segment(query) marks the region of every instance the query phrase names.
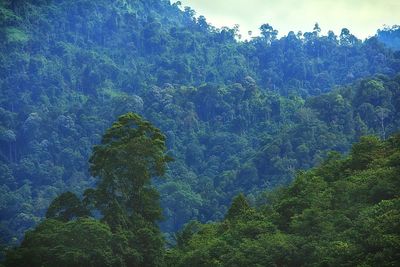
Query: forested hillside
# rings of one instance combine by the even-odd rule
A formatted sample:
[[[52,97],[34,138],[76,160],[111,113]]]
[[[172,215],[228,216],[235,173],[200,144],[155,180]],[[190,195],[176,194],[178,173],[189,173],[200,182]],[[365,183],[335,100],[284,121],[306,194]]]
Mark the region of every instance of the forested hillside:
[[[216,223],[202,225],[196,222],[189,223],[178,235],[176,248],[167,251],[166,266],[398,266],[400,257],[400,197],[400,171],[400,139],[398,134],[384,142],[375,137],[364,137],[352,147],[350,155],[346,157],[334,153],[321,165],[311,170],[299,173],[294,181],[288,186],[267,194],[260,198],[258,206],[251,206],[243,195],[238,195],[234,200],[223,221]]]
[[[5,265],[10,267],[29,266],[88,266],[92,267],[105,266],[161,266],[325,266],[396,266],[399,260],[400,220],[400,179],[400,136],[396,135],[383,142],[374,136],[361,137],[361,142],[354,144],[347,158],[334,151],[319,167],[298,173],[295,180],[288,186],[263,193],[252,206],[243,194],[236,195],[222,221],[204,224],[194,221],[189,223],[175,235],[176,246],[168,249],[156,223],[161,217],[157,191],[151,183],[152,179],[165,175],[166,163],[172,160],[166,153],[165,137],[161,131],[136,114],[128,113],[119,118],[104,134],[100,145],[96,145],[90,158],[90,172],[99,181],[95,187],[87,189],[82,198],[70,192],[63,193],[53,201],[47,211],[45,220],[34,230],[28,231],[20,247],[8,250]]]
[[[162,0],[78,0],[7,1],[0,0],[0,235],[2,245],[18,244],[25,231],[41,221],[51,201],[65,191],[73,191],[80,197],[86,188],[95,186],[95,180],[88,171],[92,146],[99,143],[103,133],[119,115],[132,111],[140,114],[164,132],[169,155],[176,160],[168,164],[166,179],[153,181],[160,193],[165,220],[160,226],[165,233],[174,233],[192,218],[202,222],[223,219],[233,197],[243,191],[251,203],[255,202],[260,192],[291,181],[296,171],[310,168],[321,162],[330,150],[346,152],[361,135],[372,134],[385,138],[400,128],[400,54],[387,47],[376,36],[361,42],[346,28],[337,36],[332,32],[324,36],[317,24],[310,32],[289,34],[277,39],[277,31],[267,24],[261,26],[262,36],[240,42],[237,29],[218,29],[208,24],[204,17],[196,18],[193,10]]]
[[[46,219],[33,231],[27,233],[20,248],[9,251],[5,262],[6,266],[49,266],[89,266],[93,267],[106,266],[139,266],[143,267],[160,266],[164,264],[164,239],[156,223],[161,219],[162,214],[159,202],[159,194],[152,184],[152,179],[163,176],[166,169],[166,163],[172,159],[166,154],[165,137],[160,130],[134,113],[128,113],[121,116],[104,134],[100,144],[95,146],[89,161],[90,165],[90,173],[98,179],[95,187],[86,189],[82,198],[70,192],[63,193],[52,202],[46,214]]]
[[[385,27],[384,29],[378,30],[377,34],[377,38],[386,45],[394,50],[399,51],[400,49],[400,27],[399,25],[395,25],[391,27]]]

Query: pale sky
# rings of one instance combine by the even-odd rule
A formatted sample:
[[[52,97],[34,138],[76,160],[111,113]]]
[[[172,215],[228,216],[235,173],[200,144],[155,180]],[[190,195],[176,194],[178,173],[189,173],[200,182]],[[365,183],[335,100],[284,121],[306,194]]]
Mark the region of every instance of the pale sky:
[[[259,26],[267,22],[279,31],[279,36],[285,35],[292,30],[296,33],[300,30],[303,32],[312,30],[316,21],[320,24],[321,33],[325,35],[328,30],[333,30],[338,36],[342,28],[346,27],[355,35],[361,39],[374,35],[377,29],[381,28],[385,25],[390,25],[400,24],[400,0],[181,0],[182,7],[189,6],[196,11],[196,16],[204,15],[209,23],[217,27],[227,26],[232,27],[236,24],[240,24],[240,31],[244,38],[248,37],[247,31],[253,31],[253,36],[259,34]]]

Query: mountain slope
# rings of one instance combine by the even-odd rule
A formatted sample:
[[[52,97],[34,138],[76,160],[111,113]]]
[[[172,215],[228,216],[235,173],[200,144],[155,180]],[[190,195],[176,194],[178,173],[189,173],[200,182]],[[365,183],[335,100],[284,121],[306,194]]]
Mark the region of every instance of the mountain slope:
[[[101,134],[117,116],[129,111],[139,112],[166,133],[170,152],[175,158],[166,181],[157,181],[167,221],[162,225],[166,233],[175,231],[192,218],[204,221],[221,219],[226,211],[231,198],[240,191],[256,195],[260,191],[290,181],[296,169],[311,167],[322,159],[328,150],[346,151],[359,136],[366,133],[387,135],[399,128],[399,78],[394,75],[400,70],[399,55],[388,49],[374,38],[362,42],[345,29],[339,37],[332,35],[320,36],[318,29],[300,36],[291,33],[280,39],[273,36],[274,30],[266,26],[263,36],[248,42],[237,42],[235,29],[215,29],[202,17],[195,19],[193,11],[160,0],[100,1],[45,0],[41,1],[0,1],[0,162],[1,200],[0,211],[2,244],[18,242],[25,230],[39,223],[52,199],[67,189],[78,193],[95,182],[87,172],[87,161],[93,145],[99,142]],[[384,74],[361,81],[356,80],[378,73]],[[334,115],[326,114],[326,106],[334,111]],[[336,86],[344,87],[323,95]]]
[[[348,157],[343,157],[338,154],[331,154],[330,158],[321,165],[309,171],[299,173],[294,181],[288,186],[267,194],[259,200],[261,204],[256,208],[250,206],[243,195],[237,196],[223,221],[209,224],[189,223],[177,236],[178,245],[167,253],[167,266],[394,266],[398,264],[399,257],[400,221],[400,185],[399,174],[400,140],[398,135],[381,142],[377,137],[363,137],[359,143],[354,144]]]

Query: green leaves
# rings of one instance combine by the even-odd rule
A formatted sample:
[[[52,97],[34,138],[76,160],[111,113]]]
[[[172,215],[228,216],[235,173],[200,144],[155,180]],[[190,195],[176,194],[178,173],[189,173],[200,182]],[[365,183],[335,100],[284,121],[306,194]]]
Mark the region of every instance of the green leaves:
[[[232,220],[237,219],[241,216],[243,216],[249,209],[250,211],[250,206],[244,195],[241,193],[233,199],[231,206],[228,211],[226,216],[225,219]]]
[[[5,30],[7,42],[11,44],[25,44],[29,39],[29,35],[27,34],[23,31],[17,28],[13,27],[9,27]]]
[[[98,183],[96,187],[86,190],[82,201],[74,194],[70,192],[63,193],[52,202],[46,214],[47,219],[34,230],[28,233],[20,247],[10,252],[7,257],[6,266],[135,266],[148,267],[159,266],[163,263],[164,247],[164,240],[155,222],[161,218],[161,209],[159,205],[159,195],[157,191],[151,184],[151,180],[155,175],[159,176],[165,174],[166,164],[170,159],[165,154],[165,138],[159,130],[136,114],[129,113],[120,117],[104,135],[101,144],[95,147],[90,161],[92,174],[98,176]],[[100,219],[88,218],[92,215]]]
[[[60,220],[66,222],[76,218],[87,216],[89,215],[89,212],[76,195],[70,192],[65,192],[56,198],[51,204],[48,209],[46,214],[46,218],[50,218]]]
[[[372,136],[367,136],[361,138],[359,143],[353,145],[351,152],[351,164],[354,169],[366,169],[371,162],[375,159],[379,152],[381,144],[378,137]]]
[[[398,134],[387,141],[382,141],[374,137],[365,137],[358,143],[354,145],[351,154],[346,157],[341,157],[337,154],[332,154],[320,167],[304,172],[300,172],[291,184],[273,193],[266,194],[266,204],[258,209],[250,206],[243,194],[238,195],[232,202],[224,221],[211,224],[189,224],[178,237],[178,246],[168,253],[169,266],[345,266],[395,266],[399,258],[400,244],[400,200],[399,165],[393,162],[400,150]]]
[[[359,244],[362,246],[363,250],[367,252],[362,262],[367,265],[393,266],[397,264],[400,256],[400,200],[398,197],[390,200],[384,200],[373,206],[364,209],[357,221],[357,226],[356,230]]]
[[[240,192],[256,195],[259,191],[292,181],[296,170],[310,168],[322,160],[328,150],[346,151],[360,135],[371,133],[391,133],[399,127],[399,80],[381,76],[335,90],[330,94],[323,93],[331,88],[379,72],[391,75],[399,70],[398,56],[373,39],[359,44],[347,29],[342,36],[345,46],[341,46],[332,31],[328,36],[320,35],[318,27],[303,36],[293,34],[277,39],[276,30],[266,24],[262,26],[263,36],[247,42],[236,42],[237,29],[216,29],[206,23],[204,18],[195,18],[192,10],[183,11],[163,0],[114,1],[109,0],[57,1],[9,0],[0,2],[0,158],[4,175],[0,174],[1,186],[1,223],[12,234],[5,240],[20,239],[24,231],[37,223],[51,200],[59,193],[69,190],[80,195],[85,188],[96,184],[86,171],[92,145],[99,144],[102,132],[109,126],[116,116],[129,111],[143,112],[144,116],[167,132],[170,140],[169,150],[178,160],[170,174],[171,179],[181,184],[170,196],[165,189],[163,198],[168,222],[163,229],[171,234],[187,221],[194,218],[204,221],[222,219],[233,196]],[[96,151],[92,172],[102,188],[83,200],[113,229],[126,228],[140,217],[152,221],[161,218],[157,195],[148,177],[161,176],[165,171],[164,139],[131,114],[114,125]],[[364,191],[374,201],[393,196],[392,182],[381,181]],[[353,192],[341,188],[360,190],[355,181],[335,185],[335,189],[346,191],[335,199],[335,205],[351,205]],[[300,210],[297,196],[290,196],[281,206],[287,210],[280,226],[286,225],[296,209]],[[55,213],[62,220],[75,220],[77,216],[68,208],[58,207]],[[317,174],[326,181],[339,180],[345,167],[336,169],[329,177]],[[305,187],[304,192],[311,194],[306,203],[316,203],[319,195]],[[390,164],[397,166],[399,157],[393,157]],[[311,95],[321,95],[313,101],[306,99]],[[163,190],[163,181],[154,184]],[[359,156],[360,167],[364,160]]]
[[[94,147],[92,155],[90,159],[90,170],[93,175],[99,178],[98,186],[94,195],[96,207],[104,214],[107,214],[106,220],[112,220],[113,217],[121,216],[132,222],[139,216],[150,222],[161,219],[161,210],[158,203],[158,192],[151,187],[151,178],[164,175],[166,168],[166,163],[171,160],[165,153],[166,148],[165,143],[165,136],[155,127],[148,122],[143,120],[139,115],[132,113],[128,113],[119,117],[118,121],[113,124],[106,132],[103,137],[101,144]],[[114,213],[123,213],[118,215]]]
[[[112,247],[110,246],[113,237],[109,227],[94,219],[89,218],[85,219],[80,219],[66,223],[50,219],[46,220],[33,231],[27,234],[20,248],[9,252],[6,262],[6,266],[44,266],[48,267],[53,266],[115,266]]]

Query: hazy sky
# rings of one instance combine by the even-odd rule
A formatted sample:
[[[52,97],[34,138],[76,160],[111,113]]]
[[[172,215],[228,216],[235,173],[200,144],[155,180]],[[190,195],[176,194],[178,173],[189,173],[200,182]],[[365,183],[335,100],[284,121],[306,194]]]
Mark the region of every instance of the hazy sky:
[[[239,24],[243,37],[247,37],[247,31],[252,30],[254,35],[259,33],[258,27],[264,23],[268,23],[278,30],[280,36],[285,35],[291,30],[296,31],[312,31],[315,22],[318,22],[324,35],[329,30],[333,30],[336,34],[340,34],[340,30],[345,27],[349,29],[351,33],[362,39],[375,34],[378,28],[382,28],[384,24],[389,25],[400,24],[400,0],[181,0],[182,6],[189,6],[196,11],[196,16],[203,15],[206,17],[208,22],[217,27],[226,26],[232,27],[235,24]]]

